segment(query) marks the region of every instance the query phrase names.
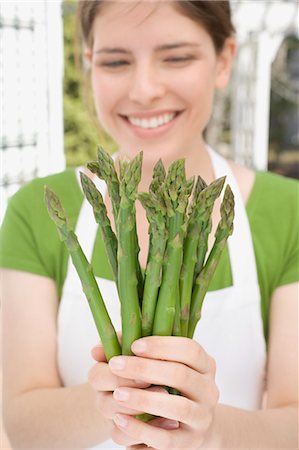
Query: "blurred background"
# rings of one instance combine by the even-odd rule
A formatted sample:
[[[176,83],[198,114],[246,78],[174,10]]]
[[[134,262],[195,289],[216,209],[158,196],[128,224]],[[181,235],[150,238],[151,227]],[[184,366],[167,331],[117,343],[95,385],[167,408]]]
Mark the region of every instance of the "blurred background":
[[[0,85],[1,105],[0,146],[1,164],[0,185],[1,201],[0,224],[4,215],[7,199],[24,183],[35,177],[61,170],[66,166],[77,166],[95,157],[97,143],[112,151],[117,147],[100,128],[96,120],[87,81],[87,76],[82,69],[81,45],[77,30],[76,12],[77,2],[60,0],[20,1],[1,1],[0,22],[1,43],[0,52]],[[220,92],[216,99],[214,114],[206,132],[207,141],[221,153],[257,170],[270,170],[292,177],[299,178],[299,51],[298,2],[294,0],[232,0],[231,4],[237,33],[238,51],[232,82],[229,89]]]
[[[62,170],[67,166],[81,165],[95,157],[98,143],[111,152],[116,149],[116,145],[101,129],[97,122],[83,65],[80,39],[77,32],[76,1],[49,0],[29,1],[18,1],[8,0],[0,2],[0,99],[1,103],[0,122],[0,225],[4,215],[8,198],[23,184],[35,177],[42,176]],[[299,31],[298,0],[232,0],[231,5],[237,33],[238,51],[231,83],[229,89],[219,92],[216,98],[214,113],[206,132],[207,142],[224,155],[257,170],[268,170],[294,178],[299,178]],[[1,429],[1,449],[9,448],[3,429]]]

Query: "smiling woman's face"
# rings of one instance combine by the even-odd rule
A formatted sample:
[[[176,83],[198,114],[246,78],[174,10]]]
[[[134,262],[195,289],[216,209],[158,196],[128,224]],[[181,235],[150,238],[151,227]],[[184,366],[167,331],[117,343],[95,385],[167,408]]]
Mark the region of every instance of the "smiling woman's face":
[[[93,47],[90,55],[92,84],[96,108],[100,122],[118,144],[121,150],[130,157],[143,150],[145,159],[156,161],[159,157],[172,160],[198,148],[202,143],[202,133],[208,122],[211,112],[215,88],[224,86],[228,80],[227,68],[222,54],[217,55],[210,35],[197,23],[178,12],[170,2],[155,4],[148,2],[114,2],[104,6],[94,22],[93,29]]]

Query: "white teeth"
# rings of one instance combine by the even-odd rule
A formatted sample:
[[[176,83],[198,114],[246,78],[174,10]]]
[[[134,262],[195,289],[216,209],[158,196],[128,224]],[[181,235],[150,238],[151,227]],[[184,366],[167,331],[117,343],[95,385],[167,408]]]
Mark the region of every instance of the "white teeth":
[[[128,117],[129,122],[134,125],[145,129],[151,129],[156,128],[165,124],[169,122],[175,117],[175,113],[169,113],[171,114],[166,114],[156,117],[154,117],[150,119],[141,119],[132,117]]]

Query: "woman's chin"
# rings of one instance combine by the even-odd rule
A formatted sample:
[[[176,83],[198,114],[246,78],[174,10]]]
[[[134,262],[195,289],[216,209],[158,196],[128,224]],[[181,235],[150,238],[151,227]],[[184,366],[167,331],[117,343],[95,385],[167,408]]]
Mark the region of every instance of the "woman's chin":
[[[167,149],[167,147],[162,145],[162,146],[157,145],[153,144],[135,145],[134,149],[132,146],[128,151],[120,149],[120,153],[124,155],[129,159],[133,159],[141,150],[143,153],[143,167],[149,166],[150,167],[154,165],[159,159],[162,159],[163,163],[167,166],[173,161],[180,158],[184,157],[184,155],[178,148],[177,151],[174,147]]]

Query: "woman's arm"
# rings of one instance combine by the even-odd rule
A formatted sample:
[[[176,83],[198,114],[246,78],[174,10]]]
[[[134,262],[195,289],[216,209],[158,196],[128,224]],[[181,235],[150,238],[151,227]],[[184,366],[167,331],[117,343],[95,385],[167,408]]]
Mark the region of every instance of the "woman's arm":
[[[58,306],[58,299],[54,281],[48,278],[19,271],[3,270],[1,274],[3,353],[3,403],[4,421],[7,433],[14,448],[72,448],[89,447],[107,439],[111,432],[111,421],[106,420],[95,410],[95,394],[88,384],[66,388],[62,387],[56,363],[56,325]]]

